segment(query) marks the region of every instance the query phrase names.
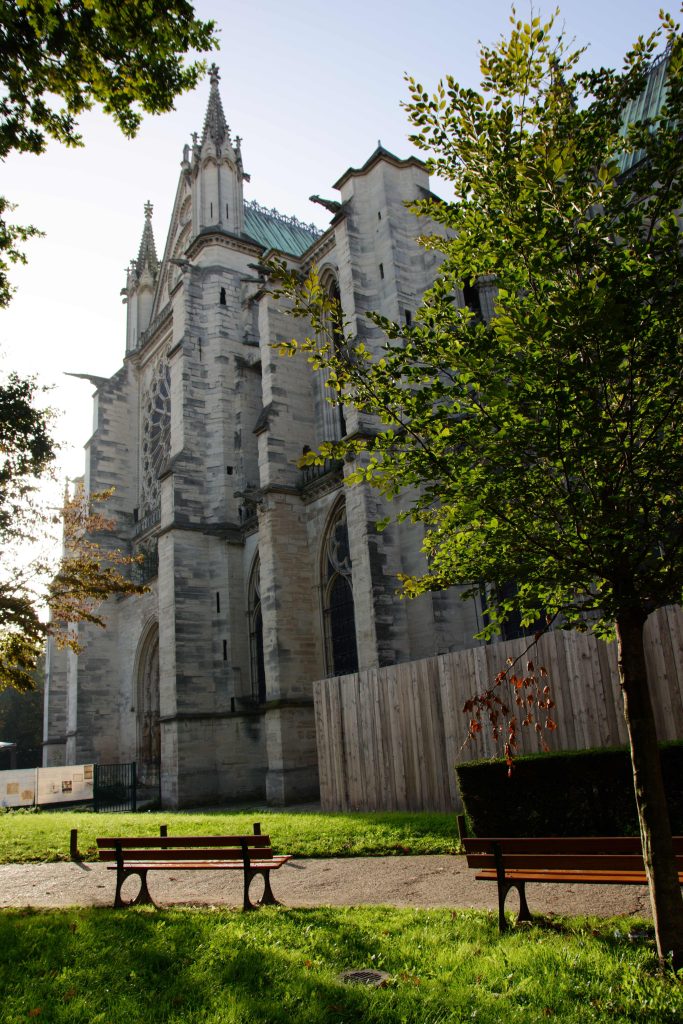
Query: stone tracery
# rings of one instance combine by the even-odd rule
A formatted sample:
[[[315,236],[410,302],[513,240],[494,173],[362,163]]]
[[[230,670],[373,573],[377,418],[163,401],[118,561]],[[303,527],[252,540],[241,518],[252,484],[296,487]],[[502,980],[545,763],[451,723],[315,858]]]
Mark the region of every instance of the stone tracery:
[[[141,474],[141,504],[142,516],[147,515],[159,506],[160,501],[159,474],[168,459],[170,451],[171,402],[170,393],[170,369],[165,360],[160,359],[155,368],[151,382],[143,397],[143,417],[141,455],[142,459]]]

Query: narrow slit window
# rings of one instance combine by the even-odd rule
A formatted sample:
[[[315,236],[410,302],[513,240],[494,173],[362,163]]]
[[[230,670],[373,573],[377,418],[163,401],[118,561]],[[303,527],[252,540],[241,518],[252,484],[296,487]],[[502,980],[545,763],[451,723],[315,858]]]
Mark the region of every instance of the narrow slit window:
[[[220,604],[220,593],[216,591],[216,612],[219,614],[221,609]]]
[[[220,289],[219,304],[224,306],[227,304],[226,291],[225,287],[221,287]]]
[[[228,660],[227,641],[225,638],[223,641],[223,660],[226,661]]]
[[[379,263],[379,270],[381,279],[384,279],[385,275],[384,270],[383,263]]]
[[[404,311],[405,321],[405,325],[409,328],[412,324],[412,315],[410,310],[406,309]]]

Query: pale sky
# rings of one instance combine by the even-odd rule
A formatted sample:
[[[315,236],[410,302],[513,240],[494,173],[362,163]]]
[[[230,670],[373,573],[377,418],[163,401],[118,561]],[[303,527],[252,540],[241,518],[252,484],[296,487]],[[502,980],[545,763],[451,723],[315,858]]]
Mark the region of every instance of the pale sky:
[[[307,201],[312,193],[337,198],[331,186],[348,166],[361,166],[380,142],[402,158],[410,155],[409,127],[399,103],[408,98],[403,73],[411,73],[429,90],[447,73],[466,85],[479,85],[478,40],[492,42],[507,31],[510,5],[506,0],[421,0],[345,0],[340,5],[314,0],[200,0],[195,5],[199,16],[218,21],[222,48],[215,57],[220,69],[223,104],[233,135],[241,135],[245,169],[252,175],[244,196],[323,227],[328,223],[325,211]],[[86,148],[74,151],[52,144],[44,155],[11,157],[2,168],[1,192],[18,205],[15,220],[39,226],[47,236],[28,245],[29,266],[12,271],[17,291],[9,309],[0,313],[0,369],[36,374],[52,387],[51,404],[61,412],[56,430],[63,447],[58,466],[61,478],[84,472],[83,446],[92,429],[91,385],[64,376],[64,371],[110,376],[122,363],[125,347],[125,312],[120,296],[126,265],[137,255],[146,200],[153,202],[157,253],[162,255],[185,143],[202,127],[209,88],[205,79],[194,93],[178,99],[174,113],[145,120],[137,138],[128,142],[105,116],[95,113],[80,120]],[[586,63],[617,67],[633,39],[656,28],[660,0],[564,0],[561,16],[569,36],[590,47]],[[529,4],[519,2],[518,15],[529,18]],[[447,197],[446,188],[435,183],[435,190]],[[556,6],[546,3],[542,15]]]

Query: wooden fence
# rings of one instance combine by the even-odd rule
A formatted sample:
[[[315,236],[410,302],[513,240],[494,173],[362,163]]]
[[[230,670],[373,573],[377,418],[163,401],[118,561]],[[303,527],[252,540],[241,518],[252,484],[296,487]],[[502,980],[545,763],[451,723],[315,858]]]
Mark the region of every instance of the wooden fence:
[[[453,766],[461,761],[501,754],[486,727],[475,741],[467,742],[468,716],[462,712],[464,701],[487,688],[508,659],[523,652],[529,641],[515,640],[447,654],[429,659],[314,682],[315,709],[322,809],[328,810],[457,810],[460,806]],[[534,662],[548,668],[558,730],[543,735],[552,750],[621,745],[627,742],[617,671],[616,647],[573,632],[554,631],[542,638],[532,655]],[[683,610],[671,607],[658,610],[648,621],[645,632],[648,673],[654,695],[658,734],[661,740],[683,739]],[[520,730],[519,753],[538,752],[538,738],[533,728]]]

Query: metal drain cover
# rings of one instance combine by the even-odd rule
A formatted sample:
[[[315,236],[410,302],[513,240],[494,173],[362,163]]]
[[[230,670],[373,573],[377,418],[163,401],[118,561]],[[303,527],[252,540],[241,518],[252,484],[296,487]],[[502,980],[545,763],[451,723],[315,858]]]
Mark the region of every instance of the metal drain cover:
[[[380,971],[373,969],[362,969],[360,970],[351,970],[343,972],[338,978],[342,981],[348,983],[362,984],[375,987],[385,987],[390,976],[387,972]]]

